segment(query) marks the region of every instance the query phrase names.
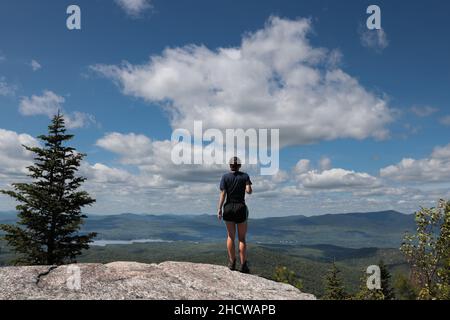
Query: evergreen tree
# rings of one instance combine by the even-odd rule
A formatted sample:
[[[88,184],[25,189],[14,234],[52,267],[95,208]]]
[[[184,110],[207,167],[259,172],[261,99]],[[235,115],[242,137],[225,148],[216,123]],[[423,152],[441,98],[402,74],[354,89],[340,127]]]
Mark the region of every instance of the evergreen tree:
[[[394,300],[395,298],[395,294],[393,289],[391,285],[391,274],[390,274],[388,269],[383,260],[380,260],[378,266],[380,267],[380,271],[381,275],[380,274],[381,280],[381,290],[383,294],[384,298],[384,300]]]
[[[341,279],[339,275],[340,271],[337,267],[335,262],[333,262],[332,266],[328,273],[326,277],[325,292],[324,296],[322,298],[325,300],[344,300],[348,297],[346,293]]]
[[[365,273],[362,275],[360,283],[360,291],[356,294],[355,298],[358,300],[394,300],[395,298],[394,292],[391,286],[390,282],[391,276],[386,266],[382,260],[379,260],[378,266],[380,269],[380,289],[369,289],[367,283],[367,274]]]
[[[13,184],[14,191],[1,190],[1,192],[10,196],[20,203],[17,208],[19,220],[17,225],[0,225],[0,229],[7,234],[3,237],[18,255],[15,264],[50,265],[57,265],[74,262],[76,257],[84,249],[89,249],[89,244],[97,234],[93,233],[81,235],[78,232],[86,216],[81,213],[81,208],[95,202],[86,191],[76,191],[86,179],[75,175],[85,154],[77,153],[74,148],[65,146],[64,143],[72,139],[73,135],[66,134],[65,124],[63,116],[58,113],[53,119],[48,128],[48,135],[42,135],[38,137],[43,142],[44,147],[35,147],[23,146],[29,151],[35,154],[35,164],[28,167],[31,183],[17,183]]]
[[[385,300],[385,297],[382,290],[380,289],[369,289],[367,285],[367,274],[365,273],[361,276],[360,281],[360,287],[359,291],[354,297],[355,300]]]

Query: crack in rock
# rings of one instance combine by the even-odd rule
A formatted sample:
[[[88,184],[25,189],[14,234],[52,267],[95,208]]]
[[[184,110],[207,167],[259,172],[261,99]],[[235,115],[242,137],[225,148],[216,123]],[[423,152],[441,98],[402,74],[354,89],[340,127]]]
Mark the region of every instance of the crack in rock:
[[[54,270],[59,267],[55,265],[50,267],[49,268],[47,271],[40,273],[37,275],[35,284],[39,287],[39,283],[42,277],[44,277],[48,275]]]

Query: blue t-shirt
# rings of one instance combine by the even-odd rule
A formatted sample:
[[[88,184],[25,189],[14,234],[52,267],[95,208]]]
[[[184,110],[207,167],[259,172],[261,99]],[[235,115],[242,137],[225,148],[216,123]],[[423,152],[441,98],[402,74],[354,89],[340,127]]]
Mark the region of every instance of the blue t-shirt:
[[[227,196],[226,201],[228,203],[232,202],[233,203],[245,203],[245,193],[246,185],[251,185],[252,183],[250,179],[249,175],[243,172],[238,171],[236,172],[231,172],[224,174],[221,180],[220,185],[220,190],[225,191]]]

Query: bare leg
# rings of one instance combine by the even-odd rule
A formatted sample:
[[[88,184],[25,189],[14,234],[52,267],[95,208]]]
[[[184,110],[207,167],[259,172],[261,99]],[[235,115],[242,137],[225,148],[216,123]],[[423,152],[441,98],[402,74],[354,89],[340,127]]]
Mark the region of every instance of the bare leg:
[[[245,263],[247,260],[246,243],[247,223],[246,221],[245,223],[237,224],[239,243],[239,250],[241,265]]]
[[[235,247],[235,246],[236,224],[227,222],[226,224],[227,230],[227,245],[229,260],[232,262],[236,260]]]

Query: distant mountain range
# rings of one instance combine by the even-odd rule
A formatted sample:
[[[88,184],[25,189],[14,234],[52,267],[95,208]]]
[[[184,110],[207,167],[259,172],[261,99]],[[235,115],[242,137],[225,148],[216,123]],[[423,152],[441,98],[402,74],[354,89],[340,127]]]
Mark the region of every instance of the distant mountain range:
[[[267,244],[280,244],[303,245],[327,244],[351,248],[365,248],[369,247],[390,248],[397,248],[401,243],[403,235],[407,231],[413,231],[415,227],[414,215],[407,215],[394,211],[336,214],[330,214],[310,217],[302,216],[294,216],[258,219],[250,219],[249,224],[249,241]],[[206,215],[151,215],[126,213],[118,215],[90,215],[83,227],[83,232],[98,232],[98,239],[116,240],[157,239],[176,241],[180,240],[199,242],[223,241],[225,237],[225,226],[217,220],[216,216]],[[16,212],[2,212],[0,216],[0,223],[14,223],[16,219]]]

